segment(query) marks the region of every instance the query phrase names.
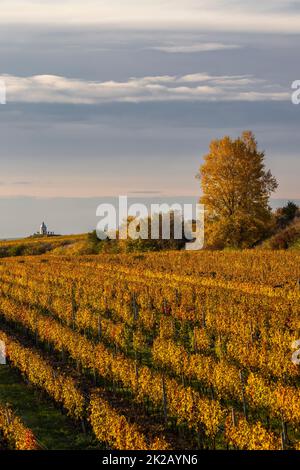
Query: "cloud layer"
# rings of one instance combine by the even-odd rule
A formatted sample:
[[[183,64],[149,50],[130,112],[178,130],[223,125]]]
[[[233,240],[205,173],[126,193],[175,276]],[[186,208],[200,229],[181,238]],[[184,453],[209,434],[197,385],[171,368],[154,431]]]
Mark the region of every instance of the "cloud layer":
[[[290,92],[267,82],[248,75],[215,76],[204,73],[195,73],[181,76],[166,75],[162,76],[152,76],[137,78],[131,78],[124,82],[111,81],[99,82],[74,79],[53,75],[39,75],[28,77],[20,77],[9,75],[0,76],[6,85],[7,102],[44,103],[85,104],[92,105],[117,102],[122,103],[132,103],[178,101],[207,101],[211,102],[222,101],[282,101],[290,99]]]
[[[300,14],[296,2],[291,0],[262,0],[258,3],[248,0],[135,0],[120,1],[116,0],[56,0],[2,0],[0,22],[4,23],[33,24],[63,24],[73,25],[96,24],[143,28],[150,28],[199,27],[208,29],[248,31],[279,32],[291,33],[300,32]]]
[[[189,53],[208,52],[226,50],[238,49],[242,46],[236,45],[212,42],[209,43],[202,43],[186,45],[174,45],[176,44],[151,47],[151,49],[167,53]]]

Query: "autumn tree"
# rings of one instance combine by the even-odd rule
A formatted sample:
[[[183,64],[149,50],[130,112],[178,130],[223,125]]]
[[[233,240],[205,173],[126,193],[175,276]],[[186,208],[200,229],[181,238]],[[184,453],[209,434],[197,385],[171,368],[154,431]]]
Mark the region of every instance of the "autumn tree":
[[[204,162],[197,177],[201,180],[202,196],[199,202],[205,205],[206,223],[205,237],[207,246],[217,248],[232,247],[243,248],[253,246],[267,235],[272,224],[272,213],[268,203],[271,194],[277,187],[277,181],[265,167],[265,152],[259,151],[253,132],[247,131],[234,141],[228,135],[219,140],[213,140],[210,145],[210,151],[204,158]]]
[[[275,213],[276,223],[277,227],[280,229],[284,228],[290,224],[295,218],[300,216],[300,212],[299,208],[294,202],[290,201],[288,201],[288,202],[284,207],[280,208],[277,209]]]

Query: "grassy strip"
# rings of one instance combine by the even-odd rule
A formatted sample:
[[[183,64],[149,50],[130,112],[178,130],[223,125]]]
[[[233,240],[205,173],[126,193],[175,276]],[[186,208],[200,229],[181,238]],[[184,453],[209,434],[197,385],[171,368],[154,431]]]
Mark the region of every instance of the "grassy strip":
[[[81,450],[97,447],[92,437],[77,430],[71,420],[61,412],[49,401],[40,395],[42,394],[29,385],[25,384],[18,372],[7,366],[2,365],[0,368],[0,402],[5,404],[7,403],[11,404],[25,424],[31,429],[38,440],[44,447],[50,450]]]

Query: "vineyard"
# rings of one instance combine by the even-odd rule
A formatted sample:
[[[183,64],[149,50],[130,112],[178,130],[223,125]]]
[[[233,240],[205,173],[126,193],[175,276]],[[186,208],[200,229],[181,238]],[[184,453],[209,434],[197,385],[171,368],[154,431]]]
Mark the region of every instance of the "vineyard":
[[[300,366],[294,364],[292,343],[300,338],[300,255],[296,252],[245,251],[241,252],[176,252],[69,257],[49,256],[22,257],[2,259],[0,263],[0,339],[5,344],[8,368],[17,372],[24,385],[38,391],[41,400],[48,399],[72,423],[73,433],[89,434],[100,448],[128,450],[170,449],[210,449],[277,450],[300,449]],[[0,447],[18,449],[41,449],[43,445],[15,410],[8,403],[0,403]]]

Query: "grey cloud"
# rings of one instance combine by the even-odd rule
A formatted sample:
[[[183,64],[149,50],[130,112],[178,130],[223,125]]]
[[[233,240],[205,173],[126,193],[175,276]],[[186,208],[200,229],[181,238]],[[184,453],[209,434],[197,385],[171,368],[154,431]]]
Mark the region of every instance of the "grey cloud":
[[[15,181],[10,184],[14,185],[19,186],[24,186],[31,185],[32,183],[31,181],[27,181],[23,180],[25,181]]]

